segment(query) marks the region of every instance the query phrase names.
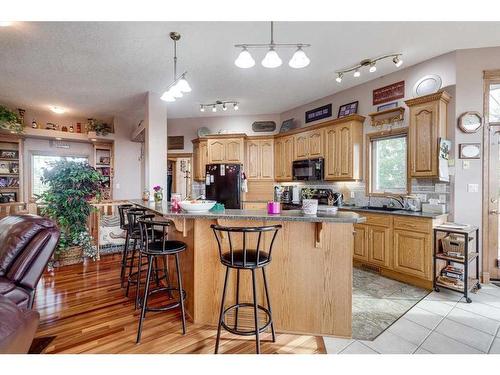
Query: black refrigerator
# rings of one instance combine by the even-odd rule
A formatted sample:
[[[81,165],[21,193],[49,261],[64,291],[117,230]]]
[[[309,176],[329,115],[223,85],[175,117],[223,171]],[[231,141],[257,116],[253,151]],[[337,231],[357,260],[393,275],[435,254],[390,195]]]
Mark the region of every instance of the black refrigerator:
[[[206,198],[209,200],[214,200],[220,203],[224,204],[225,208],[232,209],[241,209],[241,164],[208,164],[206,167],[205,181],[206,193]]]

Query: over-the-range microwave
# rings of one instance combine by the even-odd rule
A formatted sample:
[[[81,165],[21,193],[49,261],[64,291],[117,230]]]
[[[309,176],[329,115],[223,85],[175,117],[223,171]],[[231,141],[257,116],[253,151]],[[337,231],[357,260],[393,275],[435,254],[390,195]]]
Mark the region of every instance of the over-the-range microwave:
[[[298,160],[293,162],[292,171],[293,176],[293,180],[304,181],[319,181],[323,180],[324,172],[324,158],[318,158],[314,159]]]

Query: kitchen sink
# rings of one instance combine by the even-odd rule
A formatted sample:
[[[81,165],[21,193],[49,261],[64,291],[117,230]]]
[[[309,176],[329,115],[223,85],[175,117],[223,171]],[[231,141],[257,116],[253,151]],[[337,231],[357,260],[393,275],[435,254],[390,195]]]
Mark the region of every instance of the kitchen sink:
[[[399,207],[392,207],[384,206],[380,207],[374,206],[365,206],[363,207],[359,207],[362,209],[378,211],[389,211],[387,212],[395,211],[399,211],[404,210],[403,208]]]

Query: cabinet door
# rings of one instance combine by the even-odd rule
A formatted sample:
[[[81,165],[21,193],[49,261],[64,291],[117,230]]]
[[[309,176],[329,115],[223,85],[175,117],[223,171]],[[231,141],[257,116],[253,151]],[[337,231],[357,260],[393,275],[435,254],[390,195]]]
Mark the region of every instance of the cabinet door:
[[[303,132],[305,133],[301,133],[294,136],[295,143],[294,147],[295,151],[294,159],[307,159],[309,155],[309,133],[307,132]]]
[[[323,155],[323,142],[322,129],[318,129],[318,130],[311,131],[308,136],[309,140],[309,158],[315,158],[322,157]]]
[[[282,164],[283,172],[283,176],[286,181],[292,181],[292,166],[294,158],[294,138],[291,136],[288,137],[283,140],[283,166]]]
[[[226,145],[224,140],[210,140],[208,143],[208,157],[209,163],[222,163],[226,161],[225,156]]]
[[[261,140],[260,143],[260,178],[264,180],[274,180],[274,143],[272,139],[270,140]]]
[[[198,181],[201,180],[200,155],[200,147],[199,143],[195,143],[194,145],[193,143],[193,174],[194,180]]]
[[[368,261],[374,264],[385,267],[390,267],[390,255],[392,246],[391,243],[391,229],[375,226],[368,226]]]
[[[394,270],[407,274],[431,280],[431,239],[429,234],[395,229],[394,232]]]
[[[275,140],[274,147],[274,165],[275,179],[278,180],[282,180],[284,177],[283,171],[284,153],[283,142],[283,138],[279,138]]]
[[[354,251],[353,255],[355,259],[366,261],[368,260],[367,241],[367,227],[363,225],[354,225]]]
[[[249,180],[253,179],[254,180],[260,178],[260,145],[258,140],[256,141],[248,141],[247,146],[247,164],[246,173]]]
[[[203,180],[205,179],[205,173],[206,165],[208,162],[208,145],[206,139],[205,141],[201,141],[199,144],[199,161],[200,179]]]
[[[353,156],[352,143],[352,139],[351,128],[348,126],[342,126],[338,128],[338,142],[337,165],[337,176],[342,179],[348,179],[352,178],[353,172],[353,164],[352,160]]]
[[[243,162],[243,141],[239,139],[227,139],[225,142],[225,161],[229,163],[239,163]]]
[[[438,127],[438,105],[434,103],[428,103],[417,106],[411,108],[410,113],[410,172],[412,177],[419,177],[438,176],[438,171],[437,163],[438,161],[438,139],[437,135]]]
[[[333,179],[338,176],[337,169],[337,148],[339,143],[337,139],[338,135],[337,127],[328,127],[325,132],[325,159],[324,163],[325,168],[324,172],[325,176],[325,179]]]

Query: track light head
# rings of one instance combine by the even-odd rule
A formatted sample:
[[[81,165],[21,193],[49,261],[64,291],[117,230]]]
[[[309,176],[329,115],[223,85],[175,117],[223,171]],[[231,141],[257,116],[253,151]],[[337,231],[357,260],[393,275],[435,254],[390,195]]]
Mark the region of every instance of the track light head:
[[[377,62],[372,62],[370,65],[369,72],[372,73],[376,71],[377,70],[376,63]]]
[[[399,55],[393,58],[393,62],[395,65],[395,66],[399,68],[403,63],[403,61],[400,57]]]
[[[205,107],[202,105],[200,105],[200,111],[203,112],[205,111]]]
[[[216,112],[217,110],[216,105],[213,105],[212,108],[212,112]]]
[[[342,82],[343,74],[344,73],[339,72],[338,74],[337,72],[336,82],[340,84]]]
[[[238,103],[234,103],[233,106],[233,108],[236,112],[239,108],[239,107]]]
[[[354,71],[353,76],[356,78],[360,77],[361,74],[360,73],[359,68],[358,68]]]

